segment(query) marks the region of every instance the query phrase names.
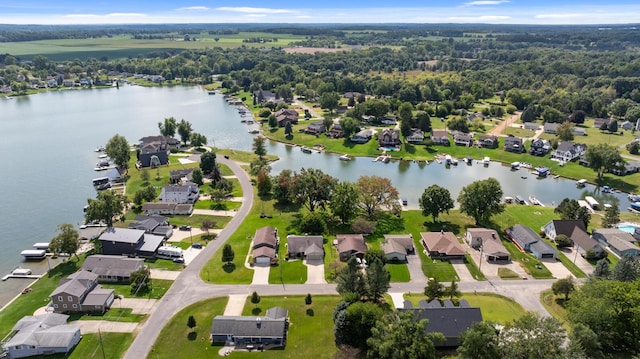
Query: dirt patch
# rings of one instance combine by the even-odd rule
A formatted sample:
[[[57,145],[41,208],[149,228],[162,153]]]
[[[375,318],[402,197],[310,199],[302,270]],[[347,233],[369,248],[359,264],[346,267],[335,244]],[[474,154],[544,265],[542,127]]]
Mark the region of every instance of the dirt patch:
[[[503,133],[505,129],[509,127],[513,123],[519,120],[521,115],[521,111],[518,111],[513,114],[496,126],[489,131],[489,134],[495,135],[499,135]]]
[[[314,54],[318,52],[323,53],[332,53],[344,51],[349,51],[349,49],[347,48],[324,48],[304,47],[293,47],[289,48],[284,48],[283,50],[287,53],[295,53],[310,54]]]

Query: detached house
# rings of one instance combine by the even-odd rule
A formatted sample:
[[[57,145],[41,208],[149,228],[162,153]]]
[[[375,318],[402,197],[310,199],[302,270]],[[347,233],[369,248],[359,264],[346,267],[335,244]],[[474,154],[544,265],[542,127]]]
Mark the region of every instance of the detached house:
[[[607,255],[603,247],[587,233],[582,220],[552,220],[543,227],[546,237],[553,240],[560,234],[567,236],[572,242],[576,249],[583,257],[587,257],[587,252],[591,251],[594,258],[601,258]]]
[[[160,202],[165,202],[183,204],[193,204],[198,200],[199,196],[199,188],[197,184],[189,182],[179,185],[174,184],[163,186],[159,199]]]
[[[459,243],[454,233],[440,231],[442,232],[421,232],[422,243],[427,251],[429,256],[436,258],[455,259],[463,259],[466,252],[465,248]]]
[[[422,144],[424,140],[425,136],[423,131],[419,129],[413,129],[411,134],[409,136],[405,137],[406,141],[411,144]]]
[[[12,329],[11,335],[9,339],[2,343],[2,351],[8,353],[8,358],[20,358],[40,355],[63,354],[65,356],[78,344],[81,339],[81,325],[77,324],[67,324],[68,315],[56,313],[48,313],[34,316],[26,316],[21,318]]]
[[[287,235],[287,253],[289,258],[304,258],[308,260],[322,260],[324,257],[324,240],[322,236],[303,236]]]
[[[485,136],[480,136],[478,140],[478,143],[481,148],[489,148],[493,149],[497,148],[499,144],[499,140],[497,136],[493,135],[483,135]]]
[[[253,316],[227,316],[219,315],[213,318],[210,335],[213,344],[219,344],[232,345],[240,349],[256,349],[260,350],[285,346],[289,324],[288,311],[280,307],[274,307],[267,310],[265,316],[261,317]]]
[[[513,136],[509,136],[505,138],[504,143],[504,149],[505,151],[517,153],[521,153],[525,151],[525,149],[522,138],[517,137]]]
[[[561,143],[551,156],[551,159],[556,159],[565,162],[569,162],[583,155],[586,151],[587,146],[584,144],[577,144],[570,141],[566,141]]]
[[[385,241],[381,244],[381,248],[384,252],[387,260],[392,261],[407,261],[407,255],[415,252],[414,244],[412,236],[409,234],[404,235],[400,234],[384,234]]]
[[[479,228],[468,228],[465,236],[465,240],[472,248],[481,249],[482,256],[488,261],[510,261],[510,254],[503,244],[497,232],[493,229]]]
[[[140,258],[131,258],[124,256],[92,255],[87,257],[81,269],[98,275],[97,282],[130,283],[130,274],[145,267],[144,260]]]
[[[458,133],[453,136],[454,140],[454,144],[458,146],[465,146],[470,147],[473,145],[474,141],[472,134]]]
[[[543,156],[547,154],[551,149],[551,145],[549,141],[542,139],[534,139],[531,143],[529,153],[533,155],[539,156]]]
[[[162,244],[164,240],[164,236],[159,236],[146,233],[144,230],[110,227],[97,238],[101,241],[102,253],[106,255],[125,255],[130,256],[153,257],[156,255],[158,249]]]
[[[105,289],[97,284],[98,275],[85,270],[81,270],[61,280],[59,286],[54,290],[50,296],[53,310],[58,313],[69,312],[96,312],[103,313],[112,305],[114,298],[114,289]]]
[[[395,129],[385,129],[380,133],[378,135],[378,145],[382,147],[398,147],[400,144],[400,134],[399,130]]]
[[[345,261],[349,260],[351,257],[355,256],[359,258],[362,258],[368,249],[362,234],[338,234],[336,237],[336,245],[340,260]]]
[[[610,250],[619,256],[629,256],[636,257],[640,256],[640,248],[635,245],[636,240],[632,234],[623,231],[619,229],[594,229],[592,233],[593,238],[597,240],[604,245],[608,246]]]
[[[518,224],[507,229],[506,233],[511,240],[523,251],[528,251],[534,255],[537,259],[549,258],[556,259],[557,252],[551,245],[544,241],[529,227]]]
[[[433,129],[431,135],[431,140],[435,143],[433,144],[440,145],[449,146],[450,144],[449,136],[447,131],[445,130],[439,130]]]
[[[252,250],[253,248],[253,264],[263,264],[269,265],[276,260],[277,256],[278,242],[279,244],[278,238],[277,229],[269,226],[257,229],[253,239]]]
[[[305,133],[314,135],[318,135],[326,132],[326,128],[324,124],[321,122],[315,122],[310,124],[302,131]]]
[[[128,228],[133,229],[137,229],[144,230],[145,233],[162,236],[167,240],[173,233],[173,227],[169,223],[168,218],[160,215],[139,215],[135,217],[133,222],[129,224]]]
[[[283,108],[279,110],[274,114],[277,120],[278,126],[283,128],[286,124],[288,122],[293,125],[293,124],[297,124],[299,119],[299,114],[296,110],[292,109],[287,109]]]
[[[258,104],[273,102],[276,100],[276,94],[270,91],[261,90],[257,90],[253,92],[253,101]]]
[[[544,124],[543,129],[544,133],[553,134],[557,134],[557,130],[559,126],[559,124],[557,123],[549,123],[549,122]]]
[[[367,142],[371,139],[372,135],[372,131],[370,130],[362,130],[350,137],[350,141],[355,143],[362,144],[366,143]]]

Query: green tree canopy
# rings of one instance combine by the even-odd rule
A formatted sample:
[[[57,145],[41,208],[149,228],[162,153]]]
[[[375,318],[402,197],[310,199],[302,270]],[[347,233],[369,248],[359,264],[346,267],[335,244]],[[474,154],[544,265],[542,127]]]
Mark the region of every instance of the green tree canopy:
[[[50,241],[49,247],[51,251],[56,254],[64,253],[77,256],[77,252],[80,246],[79,235],[78,233],[71,224],[62,224],[58,226],[58,234]]]
[[[605,171],[610,171],[618,168],[623,162],[622,158],[621,158],[619,149],[606,143],[601,143],[594,145],[589,145],[585,153],[585,157],[588,163],[588,167],[596,171],[598,180],[601,180]]]
[[[183,119],[181,119],[177,126],[177,131],[183,143],[186,145],[190,138],[192,131],[192,126],[190,122]]]
[[[174,117],[164,118],[164,122],[158,122],[158,127],[160,131],[161,135],[166,136],[172,137],[175,136],[176,131],[177,127],[177,122],[175,118]]]
[[[391,211],[393,213],[400,213],[401,209],[397,189],[393,186],[388,178],[376,176],[360,176],[356,184],[359,190],[360,196],[359,207],[366,213],[369,218],[372,218],[376,212],[384,208]]]
[[[460,359],[490,359],[501,358],[498,352],[499,338],[499,333],[494,323],[486,321],[479,322],[476,322],[468,329],[462,333],[460,341],[461,345],[457,348],[457,353]]]
[[[115,220],[123,215],[123,213],[127,200],[125,196],[116,193],[112,191],[100,191],[98,194],[96,199],[88,199],[88,206],[85,215],[87,222],[98,221],[104,222],[108,227],[112,227]]]
[[[492,216],[503,212],[505,207],[502,201],[503,192],[499,182],[494,178],[487,178],[489,179],[476,181],[463,188],[458,197],[458,201],[460,204],[460,211],[474,218],[476,224],[487,221]]]
[[[222,257],[222,261],[226,264],[233,262],[233,261],[235,257],[235,253],[233,249],[230,244],[226,243],[223,247]]]
[[[116,134],[108,141],[105,147],[105,152],[114,162],[118,167],[120,169],[124,170],[128,169],[128,163],[130,159],[131,154],[131,150],[129,145],[127,141],[122,135]]]
[[[430,301],[442,298],[446,293],[446,289],[443,284],[439,282],[437,278],[431,278],[428,282],[426,287],[424,289],[424,293],[427,297],[428,301]]]
[[[345,224],[357,217],[359,208],[358,206],[359,196],[358,187],[353,183],[346,181],[340,181],[335,187],[329,203],[329,206],[333,213],[335,215],[340,219],[341,223]]]
[[[300,172],[293,175],[293,185],[291,191],[294,199],[297,203],[305,205],[312,213],[318,205],[324,209],[327,203],[332,198],[332,194],[337,181],[336,179],[325,173],[320,170],[311,168],[309,169],[302,168]]]
[[[359,298],[363,296],[366,290],[363,274],[354,256],[347,261],[347,266],[340,271],[336,279],[337,286],[336,291],[343,296],[350,294],[356,294]]]
[[[542,317],[533,313],[529,312],[507,325],[500,333],[499,348],[500,357],[505,358],[526,358],[553,359],[562,358],[565,352],[564,345],[566,338],[566,334],[559,321],[552,317]]]
[[[568,301],[570,293],[571,293],[575,290],[575,286],[573,281],[571,277],[560,279],[552,284],[552,290],[555,295],[564,295],[565,302]]]
[[[444,212],[447,212],[455,206],[448,189],[434,184],[426,188],[420,198],[419,205],[422,210],[422,215],[425,216],[431,215],[433,217],[433,221],[436,222],[439,215]]]
[[[147,293],[151,290],[151,286],[150,269],[146,266],[145,266],[131,273],[130,278],[131,293],[134,295],[142,295]]]
[[[206,152],[201,155],[200,160],[200,168],[202,171],[203,175],[208,175],[213,172],[217,165],[216,160],[216,154],[213,152]]]
[[[424,359],[436,359],[436,351],[433,339],[440,341],[444,341],[444,336],[440,333],[434,333],[426,334],[424,327],[429,323],[427,319],[417,321],[411,311],[397,313],[392,311],[376,322],[375,326],[371,330],[371,335],[367,341],[368,348],[367,357],[371,359],[392,359],[401,358]]]
[[[265,144],[266,138],[262,136],[258,136],[254,138],[252,146],[253,152],[261,158],[267,154]]]
[[[370,261],[365,271],[367,273],[364,277],[365,286],[368,300],[376,303],[380,300],[390,287],[390,273],[384,265],[383,261],[377,258]]]

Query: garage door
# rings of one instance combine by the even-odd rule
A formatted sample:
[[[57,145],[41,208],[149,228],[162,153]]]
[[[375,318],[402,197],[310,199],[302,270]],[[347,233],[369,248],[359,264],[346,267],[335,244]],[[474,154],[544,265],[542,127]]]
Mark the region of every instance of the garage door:
[[[554,254],[552,253],[544,253],[540,256],[543,258],[554,258]]]
[[[265,256],[260,256],[262,257],[258,257],[254,258],[254,262],[257,264],[270,264],[270,258]]]

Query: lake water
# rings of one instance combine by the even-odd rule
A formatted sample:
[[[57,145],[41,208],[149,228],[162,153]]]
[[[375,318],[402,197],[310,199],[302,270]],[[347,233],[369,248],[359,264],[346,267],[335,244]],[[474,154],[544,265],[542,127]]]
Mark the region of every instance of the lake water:
[[[147,88],[136,86],[123,86],[118,89],[104,89],[57,91],[10,99],[0,99],[0,183],[3,195],[0,204],[0,277],[20,265],[27,267],[38,266],[32,263],[21,263],[20,252],[38,242],[48,242],[56,233],[56,227],[62,223],[81,224],[83,219],[82,209],[88,199],[96,196],[90,180],[101,175],[92,169],[97,161],[96,147],[104,144],[116,133],[125,136],[130,143],[136,143],[142,136],[158,134],[157,123],[170,116],[192,122],[193,130],[207,136],[210,145],[220,148],[250,150],[253,139],[236,109],[226,104],[221,95],[209,95],[199,87],[165,87]],[[623,194],[607,195],[594,192],[593,186],[577,189],[574,181],[550,178],[539,180],[525,170],[513,171],[497,162],[485,167],[474,163],[471,167],[464,164],[449,168],[437,163],[427,165],[404,161],[386,163],[372,162],[370,158],[357,158],[351,161],[339,161],[338,155],[321,153],[304,154],[297,148],[272,142],[267,145],[268,152],[279,156],[280,160],[272,165],[275,174],[283,169],[317,168],[342,180],[355,181],[361,175],[378,175],[390,178],[402,197],[406,197],[410,208],[418,208],[417,201],[424,189],[434,183],[448,188],[455,198],[462,187],[476,180],[494,177],[500,181],[506,196],[520,195],[526,197],[533,194],[545,204],[557,203],[565,197],[577,198],[592,195],[602,202],[619,202],[621,211],[628,207],[628,202]],[[11,281],[0,283],[0,307],[7,301],[3,296]],[[46,270],[46,263],[39,263],[38,271]]]

